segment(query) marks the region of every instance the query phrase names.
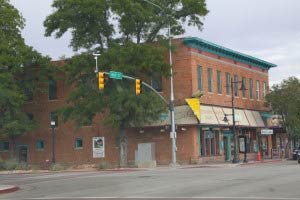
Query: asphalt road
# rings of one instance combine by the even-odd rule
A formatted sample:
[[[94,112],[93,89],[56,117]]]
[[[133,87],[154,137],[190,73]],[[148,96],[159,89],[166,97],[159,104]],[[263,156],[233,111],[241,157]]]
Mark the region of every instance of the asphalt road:
[[[7,185],[18,185],[22,189],[14,193],[4,194],[0,195],[0,199],[53,199],[98,199],[115,198],[119,199],[123,198],[134,199],[132,198],[153,199],[165,198],[170,199],[265,199],[284,199],[289,200],[300,199],[300,165],[295,161],[287,161],[285,162],[220,168],[203,168],[181,169],[154,169],[145,171],[125,172],[75,172],[61,173],[39,174],[22,174],[0,175],[0,184]]]

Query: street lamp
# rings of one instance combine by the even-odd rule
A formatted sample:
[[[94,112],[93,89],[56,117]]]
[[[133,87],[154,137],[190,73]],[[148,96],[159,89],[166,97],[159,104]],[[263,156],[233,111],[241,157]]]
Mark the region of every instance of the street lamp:
[[[176,166],[176,140],[175,121],[174,100],[174,95],[173,76],[173,68],[172,53],[171,48],[172,44],[171,39],[171,31],[170,18],[168,21],[168,28],[169,52],[170,73],[170,105],[169,109],[171,114],[171,129],[170,136],[172,140],[172,161],[171,165],[174,166]],[[142,0],[158,8],[168,17],[168,15],[163,8],[156,4],[148,0]]]
[[[54,133],[55,123],[56,125],[55,121],[52,120],[50,123],[50,125],[52,129],[52,162],[54,165],[55,161],[55,146]]]
[[[233,81],[231,77],[231,86],[230,84],[231,90],[231,96],[232,110],[232,114],[225,114],[223,121],[228,122],[228,120],[227,116],[232,116],[233,123],[233,127],[234,145],[234,157],[232,162],[235,163],[239,163],[239,158],[237,146],[237,137],[235,121],[235,115],[234,98],[234,93],[233,84],[236,84],[241,83],[241,87],[240,90],[246,90],[244,83],[244,81]],[[225,86],[228,87],[230,86]],[[245,149],[246,151],[246,148]]]
[[[101,54],[97,52],[93,53],[94,58],[96,61],[96,65],[95,68],[96,66],[95,71],[97,77],[98,75],[98,56],[102,55]]]

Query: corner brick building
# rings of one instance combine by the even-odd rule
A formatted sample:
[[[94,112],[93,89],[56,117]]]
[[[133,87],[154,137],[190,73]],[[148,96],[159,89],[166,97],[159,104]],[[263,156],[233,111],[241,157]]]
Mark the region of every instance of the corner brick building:
[[[267,128],[266,119],[268,108],[264,106],[264,99],[269,87],[268,71],[276,65],[223,47],[198,38],[183,38],[172,40],[177,47],[173,57],[175,112],[177,155],[177,162],[182,163],[221,162],[230,161],[233,157],[232,108],[232,95],[234,96],[236,127],[238,138],[238,150],[242,152],[246,148],[248,159],[254,159],[260,147],[265,149],[266,156],[270,155],[269,151],[273,148],[271,135],[261,135],[261,129]],[[55,140],[55,159],[57,163],[70,164],[98,163],[104,160],[115,166],[119,165],[118,130],[107,127],[100,123],[82,127],[75,131],[73,122],[63,123],[58,122],[54,130]],[[45,94],[34,95],[32,100],[24,109],[40,122],[40,128],[17,139],[15,143],[15,154],[19,160],[33,164],[40,165],[52,159],[52,130],[49,122],[57,117],[52,112],[63,105],[72,88],[66,85],[65,80],[49,81],[49,92]],[[143,144],[150,144],[157,164],[170,164],[171,158],[170,121],[169,114],[165,113],[158,121],[143,127],[135,127],[128,129],[128,165],[136,165],[139,161],[139,146]],[[191,98],[192,94],[199,90],[204,94],[200,99],[200,122],[186,102],[186,98]],[[0,140],[0,158],[9,159],[9,150],[12,144],[4,138]],[[94,156],[94,138],[100,138],[104,140],[102,156]],[[160,88],[162,95],[169,99],[169,79],[162,79]],[[239,91],[242,82],[248,90]],[[222,121],[226,113],[229,122]],[[231,81],[233,81],[233,94],[231,90]],[[240,159],[243,159],[244,154],[240,152]]]

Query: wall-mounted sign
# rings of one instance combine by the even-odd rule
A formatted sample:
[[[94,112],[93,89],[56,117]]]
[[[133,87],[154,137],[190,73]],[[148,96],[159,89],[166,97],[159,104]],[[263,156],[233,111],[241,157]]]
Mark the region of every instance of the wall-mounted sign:
[[[200,122],[200,99],[198,98],[188,98],[186,99],[185,99],[187,103],[194,113],[194,114]]]
[[[93,137],[93,158],[104,158],[105,156],[105,142],[104,137]]]
[[[273,134],[273,130],[271,129],[262,129],[261,132],[262,135],[272,135]]]

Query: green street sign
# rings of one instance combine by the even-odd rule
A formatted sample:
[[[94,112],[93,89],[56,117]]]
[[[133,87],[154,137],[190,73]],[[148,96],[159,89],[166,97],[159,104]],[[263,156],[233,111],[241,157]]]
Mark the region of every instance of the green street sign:
[[[109,77],[113,79],[122,79],[123,78],[123,74],[120,72],[110,71],[109,73]]]

